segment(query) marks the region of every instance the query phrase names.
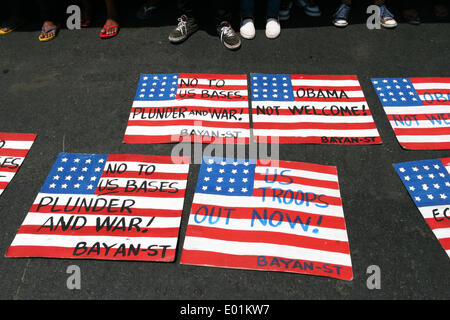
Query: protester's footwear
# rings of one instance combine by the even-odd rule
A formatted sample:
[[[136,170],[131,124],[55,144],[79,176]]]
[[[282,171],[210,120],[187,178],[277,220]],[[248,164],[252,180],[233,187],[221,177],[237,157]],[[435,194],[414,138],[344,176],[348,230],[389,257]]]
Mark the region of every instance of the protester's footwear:
[[[380,7],[380,18],[381,25],[385,28],[391,29],[397,27],[397,23],[395,19],[394,20],[394,15],[386,8],[387,7],[383,5],[381,6]]]
[[[437,19],[444,19],[448,18],[449,14],[448,9],[444,4],[435,4],[433,7],[434,14]]]
[[[281,21],[285,21],[289,19],[290,17],[290,12],[292,8],[293,4],[293,2],[291,1],[282,1],[279,12],[279,20]]]
[[[297,5],[304,10],[305,14],[312,17],[320,17],[321,15],[321,11],[319,7],[315,1],[313,0],[296,0]]]
[[[0,35],[5,35],[10,33],[14,31],[23,25],[23,22],[21,22],[10,20],[11,21],[2,22],[0,28]],[[7,30],[2,30],[2,29],[6,29]]]
[[[247,18],[249,19],[245,19],[241,22],[240,33],[243,38],[250,40],[254,38],[255,38],[256,32],[254,24],[253,19]]]
[[[231,26],[227,21],[223,21],[218,27],[217,30],[220,37],[221,43],[227,48],[231,50],[233,50],[238,49],[241,45],[241,40],[239,35],[235,32]]]
[[[403,17],[407,23],[414,25],[418,25],[421,24],[421,20],[418,11],[415,9],[404,9],[402,13]]]
[[[51,27],[47,29],[43,26],[41,30],[41,32],[38,38],[40,42],[47,42],[54,39],[56,37],[59,30],[59,26],[57,26]]]
[[[158,0],[149,0],[144,3],[139,9],[136,14],[137,18],[141,20],[146,20],[150,19],[154,12],[158,9],[158,4],[162,1]]]
[[[281,30],[281,28],[280,24],[278,20],[273,18],[269,18],[266,23],[266,27],[265,34],[266,32],[266,37],[270,39],[273,39],[277,38],[280,34]]]
[[[119,25],[116,25],[108,26],[105,24],[99,34],[100,38],[104,39],[108,39],[117,36],[119,32]],[[112,30],[115,29],[117,30],[111,33],[108,33],[109,30]]]
[[[337,11],[333,16],[333,24],[337,27],[344,27],[348,26],[349,23],[348,22],[351,9],[350,6],[349,6],[345,4],[341,4],[341,5]]]
[[[172,31],[169,36],[169,41],[173,43],[180,43],[184,41],[199,29],[199,26],[194,18],[190,18],[185,15],[182,15],[178,20],[178,24],[176,28],[172,30]]]

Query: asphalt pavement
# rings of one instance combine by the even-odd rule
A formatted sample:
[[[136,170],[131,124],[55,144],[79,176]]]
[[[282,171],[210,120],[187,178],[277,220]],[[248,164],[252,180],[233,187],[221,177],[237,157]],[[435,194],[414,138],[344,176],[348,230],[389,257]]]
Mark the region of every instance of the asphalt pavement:
[[[406,151],[400,147],[370,81],[374,77],[391,77],[450,76],[450,23],[427,21],[418,27],[402,23],[394,30],[367,30],[363,9],[355,13],[353,22],[346,30],[330,26],[330,9],[326,9],[322,18],[314,19],[304,16],[297,8],[277,40],[266,40],[260,15],[256,39],[244,42],[239,51],[225,50],[211,30],[201,30],[180,46],[168,43],[168,36],[176,21],[176,13],[168,7],[151,22],[136,22],[133,9],[129,7],[119,35],[115,39],[101,40],[98,35],[103,17],[98,17],[93,27],[74,31],[63,29],[55,40],[44,44],[38,41],[39,25],[35,22],[9,35],[0,37],[0,132],[37,133],[38,137],[22,167],[0,198],[0,299],[282,299],[450,299],[450,261],[408,194],[393,168],[392,163],[417,160],[450,157],[450,151]],[[110,153],[171,155],[173,144],[131,145],[122,141],[140,73],[226,73],[353,74],[358,76],[384,143],[373,146],[303,145],[280,145],[280,160],[301,161],[337,166],[354,272],[354,280],[346,281],[299,274],[228,269],[183,265],[179,262],[199,165],[191,165],[176,260],[172,263],[132,262],[34,258],[12,259],[4,256],[59,152],[88,153]],[[81,268],[81,290],[70,290],[66,288],[67,267],[74,264]],[[381,290],[369,290],[367,286],[367,267],[378,265],[381,271]]]

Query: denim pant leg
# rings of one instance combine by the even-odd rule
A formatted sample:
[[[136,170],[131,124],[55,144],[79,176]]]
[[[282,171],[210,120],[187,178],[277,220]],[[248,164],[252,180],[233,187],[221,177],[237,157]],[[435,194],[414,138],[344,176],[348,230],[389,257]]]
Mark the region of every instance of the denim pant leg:
[[[243,19],[248,18],[253,18],[254,14],[254,12],[255,0],[240,0],[241,16]]]
[[[268,0],[267,3],[267,18],[274,18],[278,19],[281,1],[282,0]]]

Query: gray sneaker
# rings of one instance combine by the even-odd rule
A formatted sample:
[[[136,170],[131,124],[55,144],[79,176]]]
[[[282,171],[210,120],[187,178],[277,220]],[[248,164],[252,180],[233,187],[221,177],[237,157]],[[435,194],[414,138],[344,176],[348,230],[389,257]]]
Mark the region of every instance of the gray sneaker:
[[[218,26],[217,31],[220,37],[221,43],[227,48],[231,50],[233,50],[238,49],[241,45],[241,40],[239,35],[235,32],[231,26],[227,21],[224,21]]]
[[[189,18],[185,15],[182,15],[178,20],[178,24],[176,28],[172,30],[172,31],[169,36],[169,41],[173,43],[180,43],[184,41],[199,29],[199,26],[194,18]]]

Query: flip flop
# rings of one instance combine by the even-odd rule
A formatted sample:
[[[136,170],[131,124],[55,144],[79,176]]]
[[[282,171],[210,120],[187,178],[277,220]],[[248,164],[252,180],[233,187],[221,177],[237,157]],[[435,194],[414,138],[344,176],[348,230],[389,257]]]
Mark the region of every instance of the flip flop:
[[[56,31],[53,35],[53,36],[46,38],[42,38],[40,33],[38,38],[40,42],[47,42],[55,38],[57,35],[59,29],[58,25],[47,30],[44,29],[44,27],[42,27],[42,32],[46,34],[47,34],[55,29]]]
[[[22,23],[6,22],[1,24],[1,28],[6,28],[10,29],[7,31],[2,31],[0,28],[0,35],[5,35],[10,33],[14,31],[18,28],[24,24]]]
[[[115,25],[108,27],[105,24],[103,27],[105,30],[105,33],[100,32],[99,36],[104,39],[115,37],[119,32],[119,25]],[[106,31],[110,30],[111,29],[115,29],[113,28],[117,28],[117,30],[116,32],[111,34],[107,34]]]

